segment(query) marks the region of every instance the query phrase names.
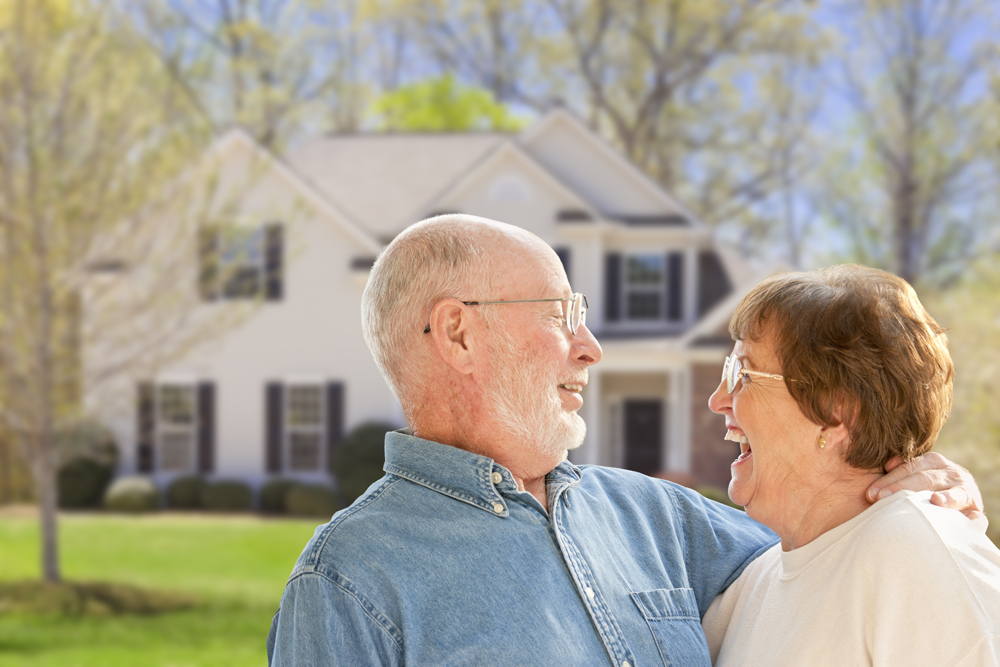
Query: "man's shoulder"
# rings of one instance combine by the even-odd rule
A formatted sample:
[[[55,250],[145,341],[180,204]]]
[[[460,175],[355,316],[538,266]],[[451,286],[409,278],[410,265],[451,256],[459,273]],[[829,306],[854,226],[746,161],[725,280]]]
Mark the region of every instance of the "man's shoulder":
[[[296,570],[313,569],[319,564],[332,562],[348,562],[378,549],[397,524],[412,521],[405,511],[408,501],[407,497],[421,493],[419,488],[394,475],[386,475],[372,486],[348,507],[339,511],[326,523],[318,527],[313,536],[306,545],[296,564]]]

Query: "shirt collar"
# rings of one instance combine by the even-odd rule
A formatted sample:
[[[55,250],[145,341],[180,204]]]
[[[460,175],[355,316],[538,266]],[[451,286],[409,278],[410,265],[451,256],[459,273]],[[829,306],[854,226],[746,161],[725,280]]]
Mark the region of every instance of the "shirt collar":
[[[519,492],[510,471],[489,458],[455,447],[415,437],[402,430],[387,433],[385,439],[385,471],[472,505],[497,516],[510,516],[506,501],[501,492],[510,494]],[[581,470],[566,460],[546,475],[547,484],[579,484]],[[494,472],[500,475],[498,483],[494,483]]]

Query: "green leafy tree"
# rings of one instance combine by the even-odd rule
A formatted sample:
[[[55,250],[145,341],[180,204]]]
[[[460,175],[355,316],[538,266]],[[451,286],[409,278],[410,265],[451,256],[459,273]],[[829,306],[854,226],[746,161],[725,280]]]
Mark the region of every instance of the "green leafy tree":
[[[986,96],[980,94],[989,61],[991,33],[980,31],[991,18],[990,4],[977,0],[846,0],[834,4],[849,50],[829,68],[848,120],[820,147],[828,157],[817,184],[817,207],[833,229],[847,239],[848,258],[892,271],[912,283],[924,281],[940,284],[955,279],[983,246],[984,237],[996,223],[996,170],[990,158],[994,148],[982,139],[994,135],[995,121]]]
[[[191,258],[195,256],[194,229],[207,219],[199,200],[206,197],[205,179],[190,169],[211,138],[189,103],[142,38],[131,29],[128,15],[116,12],[112,3],[65,0],[19,0],[0,4],[0,429],[23,453],[33,474],[40,513],[42,574],[48,582],[60,580],[56,507],[59,434],[83,419],[82,386],[97,387],[132,373],[144,373],[218,329],[214,315],[192,323],[189,316],[198,303]]]
[[[968,468],[974,474],[983,494],[987,513],[991,520],[989,533],[995,542],[1000,543],[1000,455],[1000,415],[996,408],[1000,398],[1000,272],[998,268],[1000,257],[994,248],[994,254],[983,259],[969,270],[960,283],[946,290],[938,290],[922,295],[928,309],[942,326],[948,330],[949,348],[955,367],[954,393],[951,413],[941,432],[936,449]]]
[[[380,128],[393,131],[460,131],[483,130],[515,130],[520,128],[524,122],[515,117],[486,90],[458,83],[451,74],[398,88],[381,96],[373,105],[373,111],[380,120]]]

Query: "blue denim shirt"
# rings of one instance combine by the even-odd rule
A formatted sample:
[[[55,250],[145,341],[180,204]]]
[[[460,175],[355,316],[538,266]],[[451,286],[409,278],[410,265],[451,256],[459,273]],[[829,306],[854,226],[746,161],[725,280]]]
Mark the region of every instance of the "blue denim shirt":
[[[524,666],[532,665],[644,667],[656,665],[711,665],[700,619],[712,601],[750,562],[777,541],[775,535],[743,514],[682,487],[624,470],[562,463],[547,476],[548,514],[531,494],[519,491],[509,471],[487,457],[395,432],[386,436],[386,475],[353,504],[317,530],[293,568],[267,641],[269,664],[276,667],[295,665]]]

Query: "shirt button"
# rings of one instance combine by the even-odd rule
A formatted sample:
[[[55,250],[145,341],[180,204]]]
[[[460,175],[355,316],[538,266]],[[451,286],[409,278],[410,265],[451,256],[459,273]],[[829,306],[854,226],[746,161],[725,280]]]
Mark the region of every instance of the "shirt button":
[[[492,481],[494,485],[499,484],[503,481],[502,475],[498,472],[493,472],[492,475]]]
[[[592,588],[588,587],[585,587],[585,592],[589,599],[593,600],[595,597],[595,593]]]
[[[630,663],[627,661],[626,661],[622,663],[622,667],[631,667]]]
[[[500,514],[504,511],[504,506],[500,503],[496,503],[493,507],[495,513]]]

